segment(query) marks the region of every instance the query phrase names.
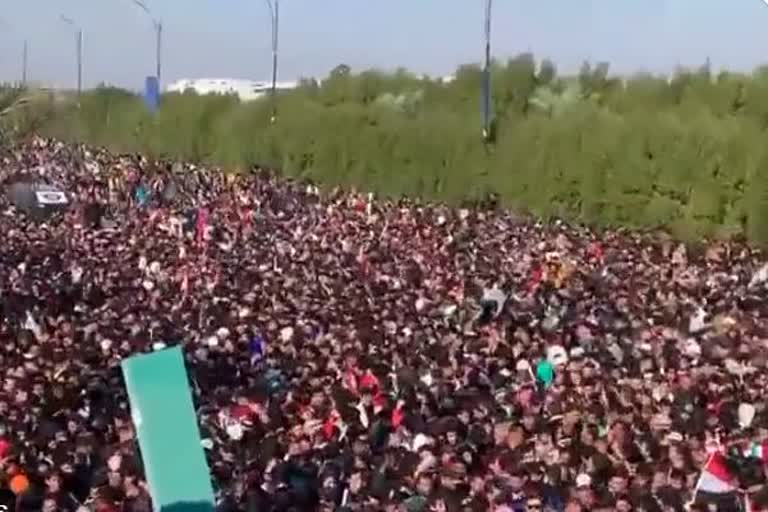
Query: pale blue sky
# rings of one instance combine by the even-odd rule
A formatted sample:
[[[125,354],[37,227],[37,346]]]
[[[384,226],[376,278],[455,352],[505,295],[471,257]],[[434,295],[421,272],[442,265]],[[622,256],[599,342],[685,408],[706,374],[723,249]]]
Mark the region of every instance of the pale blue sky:
[[[668,72],[679,65],[700,65],[709,56],[714,67],[745,70],[768,60],[768,6],[761,0],[494,0],[493,53],[500,58],[527,51],[553,59],[561,70],[574,71],[584,59],[610,61],[614,71],[622,74],[639,70]],[[484,0],[281,0],[281,80],[291,80],[301,76],[321,76],[341,61],[356,69],[405,67],[430,74],[449,74],[461,63],[481,60]],[[0,26],[0,82],[20,78],[22,40],[28,38],[30,46],[29,79],[60,86],[72,86],[75,82],[73,30],[58,19],[61,12],[76,20],[85,29],[84,80],[87,87],[101,81],[139,89],[145,76],[154,70],[154,50],[150,20],[128,0],[0,0],[0,17],[11,27]],[[211,77],[268,79],[270,74],[270,22],[265,0],[145,0],[165,24],[164,79]]]

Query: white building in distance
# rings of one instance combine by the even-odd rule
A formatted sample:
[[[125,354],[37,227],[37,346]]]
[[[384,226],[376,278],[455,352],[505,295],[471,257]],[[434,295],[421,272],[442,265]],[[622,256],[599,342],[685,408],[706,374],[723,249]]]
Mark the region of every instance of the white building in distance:
[[[215,94],[232,94],[236,95],[243,101],[249,101],[254,100],[267,94],[271,91],[272,86],[271,82],[265,82],[237,79],[181,79],[169,84],[165,88],[165,92],[173,92],[182,93],[191,90],[200,95]],[[295,81],[289,82],[276,82],[276,90],[288,90],[296,88],[299,83]]]

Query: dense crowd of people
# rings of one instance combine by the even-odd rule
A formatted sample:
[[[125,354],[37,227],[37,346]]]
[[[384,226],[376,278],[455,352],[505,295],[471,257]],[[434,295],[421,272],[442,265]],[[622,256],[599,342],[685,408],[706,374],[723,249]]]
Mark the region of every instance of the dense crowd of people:
[[[768,321],[764,298],[768,272],[758,252],[732,241],[688,249],[658,234],[590,230],[562,223],[535,223],[490,204],[460,209],[410,200],[388,201],[353,192],[326,191],[262,171],[237,175],[38,139],[3,156],[0,173],[4,188],[18,181],[46,183],[69,192],[70,208],[33,220],[6,194],[0,201],[0,305],[0,497],[20,511],[152,511],[120,367],[123,357],[182,345],[219,511],[334,511],[461,512],[765,510],[768,414],[763,397],[768,387]]]

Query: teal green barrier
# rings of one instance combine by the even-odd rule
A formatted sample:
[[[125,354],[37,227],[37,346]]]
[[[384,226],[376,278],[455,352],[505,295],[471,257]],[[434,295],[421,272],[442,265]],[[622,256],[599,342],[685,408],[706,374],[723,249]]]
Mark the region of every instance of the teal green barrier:
[[[131,409],[147,478],[155,510],[162,512],[194,510],[204,512],[213,510],[214,499],[209,470],[203,450],[182,353],[179,347],[125,359],[121,365],[129,396]]]

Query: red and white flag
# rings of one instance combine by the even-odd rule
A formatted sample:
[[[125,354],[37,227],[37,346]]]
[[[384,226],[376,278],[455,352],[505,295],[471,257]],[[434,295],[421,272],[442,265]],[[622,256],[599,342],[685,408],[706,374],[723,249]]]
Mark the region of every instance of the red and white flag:
[[[707,462],[703,468],[696,487],[696,492],[704,492],[714,494],[723,494],[735,492],[738,488],[738,483],[735,477],[730,471],[727,466],[726,460],[723,454],[718,451],[711,454]]]

